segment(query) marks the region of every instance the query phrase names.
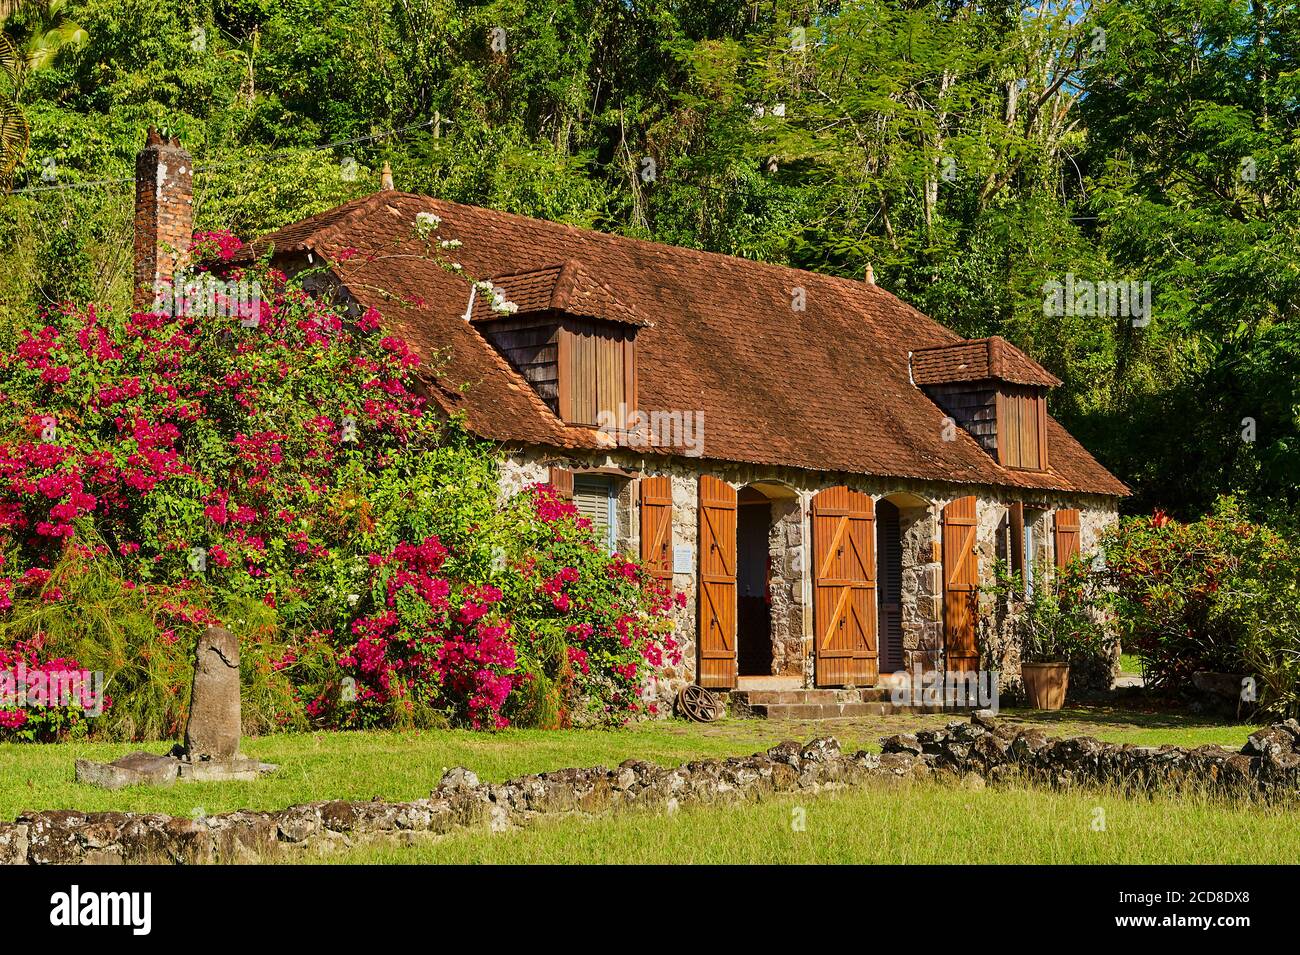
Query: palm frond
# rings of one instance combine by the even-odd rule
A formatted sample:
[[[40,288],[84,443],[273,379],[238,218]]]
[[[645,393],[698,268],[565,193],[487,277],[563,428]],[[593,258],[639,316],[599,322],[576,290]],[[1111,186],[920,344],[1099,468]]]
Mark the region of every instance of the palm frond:
[[[7,182],[26,155],[30,140],[30,131],[26,118],[16,102],[0,100],[0,182]]]
[[[8,77],[14,86],[19,85],[19,77],[24,60],[23,55],[13,43],[6,34],[0,33],[0,73]]]

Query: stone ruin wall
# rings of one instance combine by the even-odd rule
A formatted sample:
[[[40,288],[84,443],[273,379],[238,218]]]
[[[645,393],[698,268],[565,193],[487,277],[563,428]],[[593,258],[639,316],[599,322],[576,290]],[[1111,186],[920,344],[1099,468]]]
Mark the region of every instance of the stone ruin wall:
[[[882,752],[843,753],[836,739],[823,736],[804,745],[789,740],[754,756],[696,760],[673,769],[629,759],[616,768],[567,769],[520,777],[498,784],[481,782],[472,771],[458,767],[447,772],[428,798],[399,803],[329,801],[269,812],[241,810],[209,817],[181,818],[159,814],[58,810],[24,813],[12,822],[0,822],[0,864],[241,863],[319,856],[371,842],[405,845],[431,841],[456,831],[503,832],[545,817],[588,816],[639,808],[671,813],[687,805],[736,804],[795,794],[914,784],[927,780],[969,787],[1038,785],[1059,789],[1117,789],[1139,795],[1197,793],[1217,798],[1294,806],[1300,803],[1300,722],[1289,720],[1252,733],[1239,753],[1212,745],[1192,749],[1107,744],[1090,738],[1053,739],[1037,728],[1023,729],[978,711],[969,722],[955,721],[940,729],[882,739]]]

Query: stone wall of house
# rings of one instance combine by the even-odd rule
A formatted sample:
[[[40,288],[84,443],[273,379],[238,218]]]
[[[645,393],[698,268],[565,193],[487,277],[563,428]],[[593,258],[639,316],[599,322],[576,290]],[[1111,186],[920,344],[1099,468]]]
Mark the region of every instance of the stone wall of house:
[[[999,557],[998,533],[1018,493],[1009,489],[980,488],[960,489],[915,481],[814,474],[786,469],[695,461],[691,459],[649,460],[618,452],[587,458],[565,458],[541,450],[515,452],[503,467],[502,494],[513,494],[530,484],[549,479],[549,466],[622,468],[630,473],[670,475],[673,494],[673,545],[691,548],[692,568],[698,556],[698,478],[703,469],[738,488],[753,486],[767,493],[773,504],[768,550],[772,558],[772,630],[774,675],[802,676],[810,687],[814,678],[811,547],[809,514],[813,497],[822,488],[845,484],[879,499],[887,496],[900,508],[902,625],[905,666],[927,670],[943,666],[943,577],[940,525],[943,507],[962,494],[976,494],[978,520],[976,545],[982,580],[992,582],[994,561]],[[1054,564],[1052,514],[1059,507],[1077,507],[1081,516],[1081,554],[1095,554],[1102,531],[1117,520],[1116,503],[1104,498],[1025,496],[1027,516],[1035,530],[1036,562],[1049,568]],[[686,605],[676,612],[677,638],[683,651],[682,665],[664,670],[654,694],[669,701],[679,687],[695,679],[697,580],[693,571],[674,575],[674,590],[686,595]],[[1019,660],[1009,642],[981,633],[982,668],[1002,671],[1002,689],[1013,689],[1018,682]],[[620,498],[620,544],[631,554],[639,553],[639,509],[631,480]]]
[[[507,456],[502,464],[500,478],[501,499],[506,500],[518,494],[527,488],[539,483],[549,482],[549,463],[544,456],[521,453],[514,453]]]
[[[674,610],[675,635],[681,654],[680,665],[667,667],[663,678],[666,683],[659,695],[672,700],[680,688],[693,682],[695,678],[697,645],[697,577],[693,571],[673,574],[673,591],[685,595],[684,605]],[[671,483],[673,503],[672,519],[673,547],[690,547],[693,560],[698,553],[698,480],[696,475],[680,470],[667,472]]]
[[[1071,500],[1053,498],[1037,501],[1032,509],[1026,506],[1026,526],[1033,528],[1034,551],[1032,558],[1035,573],[1052,572],[1055,566],[1055,540],[1053,519],[1056,508],[1071,507],[1080,511],[1080,555],[1086,559],[1096,556],[1104,530],[1119,521],[1114,503],[1103,499]],[[981,668],[1000,672],[1000,692],[1015,694],[1020,688],[1020,659],[1018,649],[1005,631],[1000,632],[992,625],[995,615],[987,597],[981,601],[981,623],[980,632]],[[993,579],[993,564],[999,558],[998,535],[1013,497],[992,497],[980,500],[977,548],[980,556],[981,578],[991,584]],[[1093,673],[1072,672],[1071,681],[1072,692],[1109,688],[1111,674],[1100,669]]]
[[[933,507],[916,504],[909,506],[904,502],[900,507],[900,520],[902,584],[901,594],[903,642],[905,667],[909,672],[919,665],[925,671],[941,666],[943,643],[943,577],[940,551],[937,545],[939,529],[937,512]]]
[[[802,675],[805,655],[804,612],[805,603],[804,586],[806,556],[804,545],[804,510],[798,497],[772,500],[769,552],[772,563],[772,575],[770,584],[773,656],[772,673],[783,676]]]

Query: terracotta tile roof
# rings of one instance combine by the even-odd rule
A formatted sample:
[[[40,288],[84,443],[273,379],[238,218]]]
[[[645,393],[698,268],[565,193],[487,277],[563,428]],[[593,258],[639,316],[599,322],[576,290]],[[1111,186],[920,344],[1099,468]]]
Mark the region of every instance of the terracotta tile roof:
[[[563,262],[515,273],[493,276],[489,281],[502,291],[504,298],[517,306],[517,314],[545,311],[557,311],[576,316],[603,319],[641,327],[651,324],[639,316],[635,309],[622,303],[606,285],[595,280],[577,261],[571,259]],[[488,296],[476,295],[471,321],[489,320],[504,316],[492,309]]]
[[[999,336],[984,339],[970,340],[914,350],[912,361],[913,380],[919,385],[989,380],[997,380],[1015,384],[1054,387],[1062,382],[1023,352]]]
[[[876,285],[774,265],[647,242],[406,193],[383,191],[279,231],[251,245],[259,254],[272,241],[279,253],[312,251],[332,262],[347,248],[359,250],[334,270],[355,298],[382,311],[387,325],[433,361],[432,382],[445,409],[464,412],[470,428],[494,440],[579,449],[603,447],[596,431],[565,425],[464,317],[469,297],[466,280],[427,260],[413,229],[417,212],[432,212],[442,218],[441,237],[464,242],[455,255],[468,275],[505,277],[540,272],[571,260],[639,317],[653,323],[638,333],[639,403],[643,411],[698,411],[704,414],[703,454],[706,459],[937,481],[1123,496],[1128,490],[1052,419],[1048,421],[1051,469],[1043,473],[1003,469],[963,430],[956,441],[943,441],[944,413],[909,380],[909,353],[963,341],[957,335]]]

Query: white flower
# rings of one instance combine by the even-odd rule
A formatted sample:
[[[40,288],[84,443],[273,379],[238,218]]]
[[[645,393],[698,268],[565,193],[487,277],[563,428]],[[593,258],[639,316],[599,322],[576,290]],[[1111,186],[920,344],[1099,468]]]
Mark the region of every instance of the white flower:
[[[416,234],[422,238],[426,238],[437,230],[441,223],[440,217],[430,212],[418,212],[415,218],[415,228]]]
[[[460,240],[452,239],[441,240],[440,244],[441,248],[448,250],[458,249],[462,246],[462,242]]]
[[[498,287],[491,288],[492,294],[491,308],[495,311],[501,314],[511,314],[517,312],[518,308],[517,304],[509,301],[505,296],[505,291]]]
[[[347,601],[350,606],[355,606],[359,600],[359,595],[355,593],[348,594]]]

